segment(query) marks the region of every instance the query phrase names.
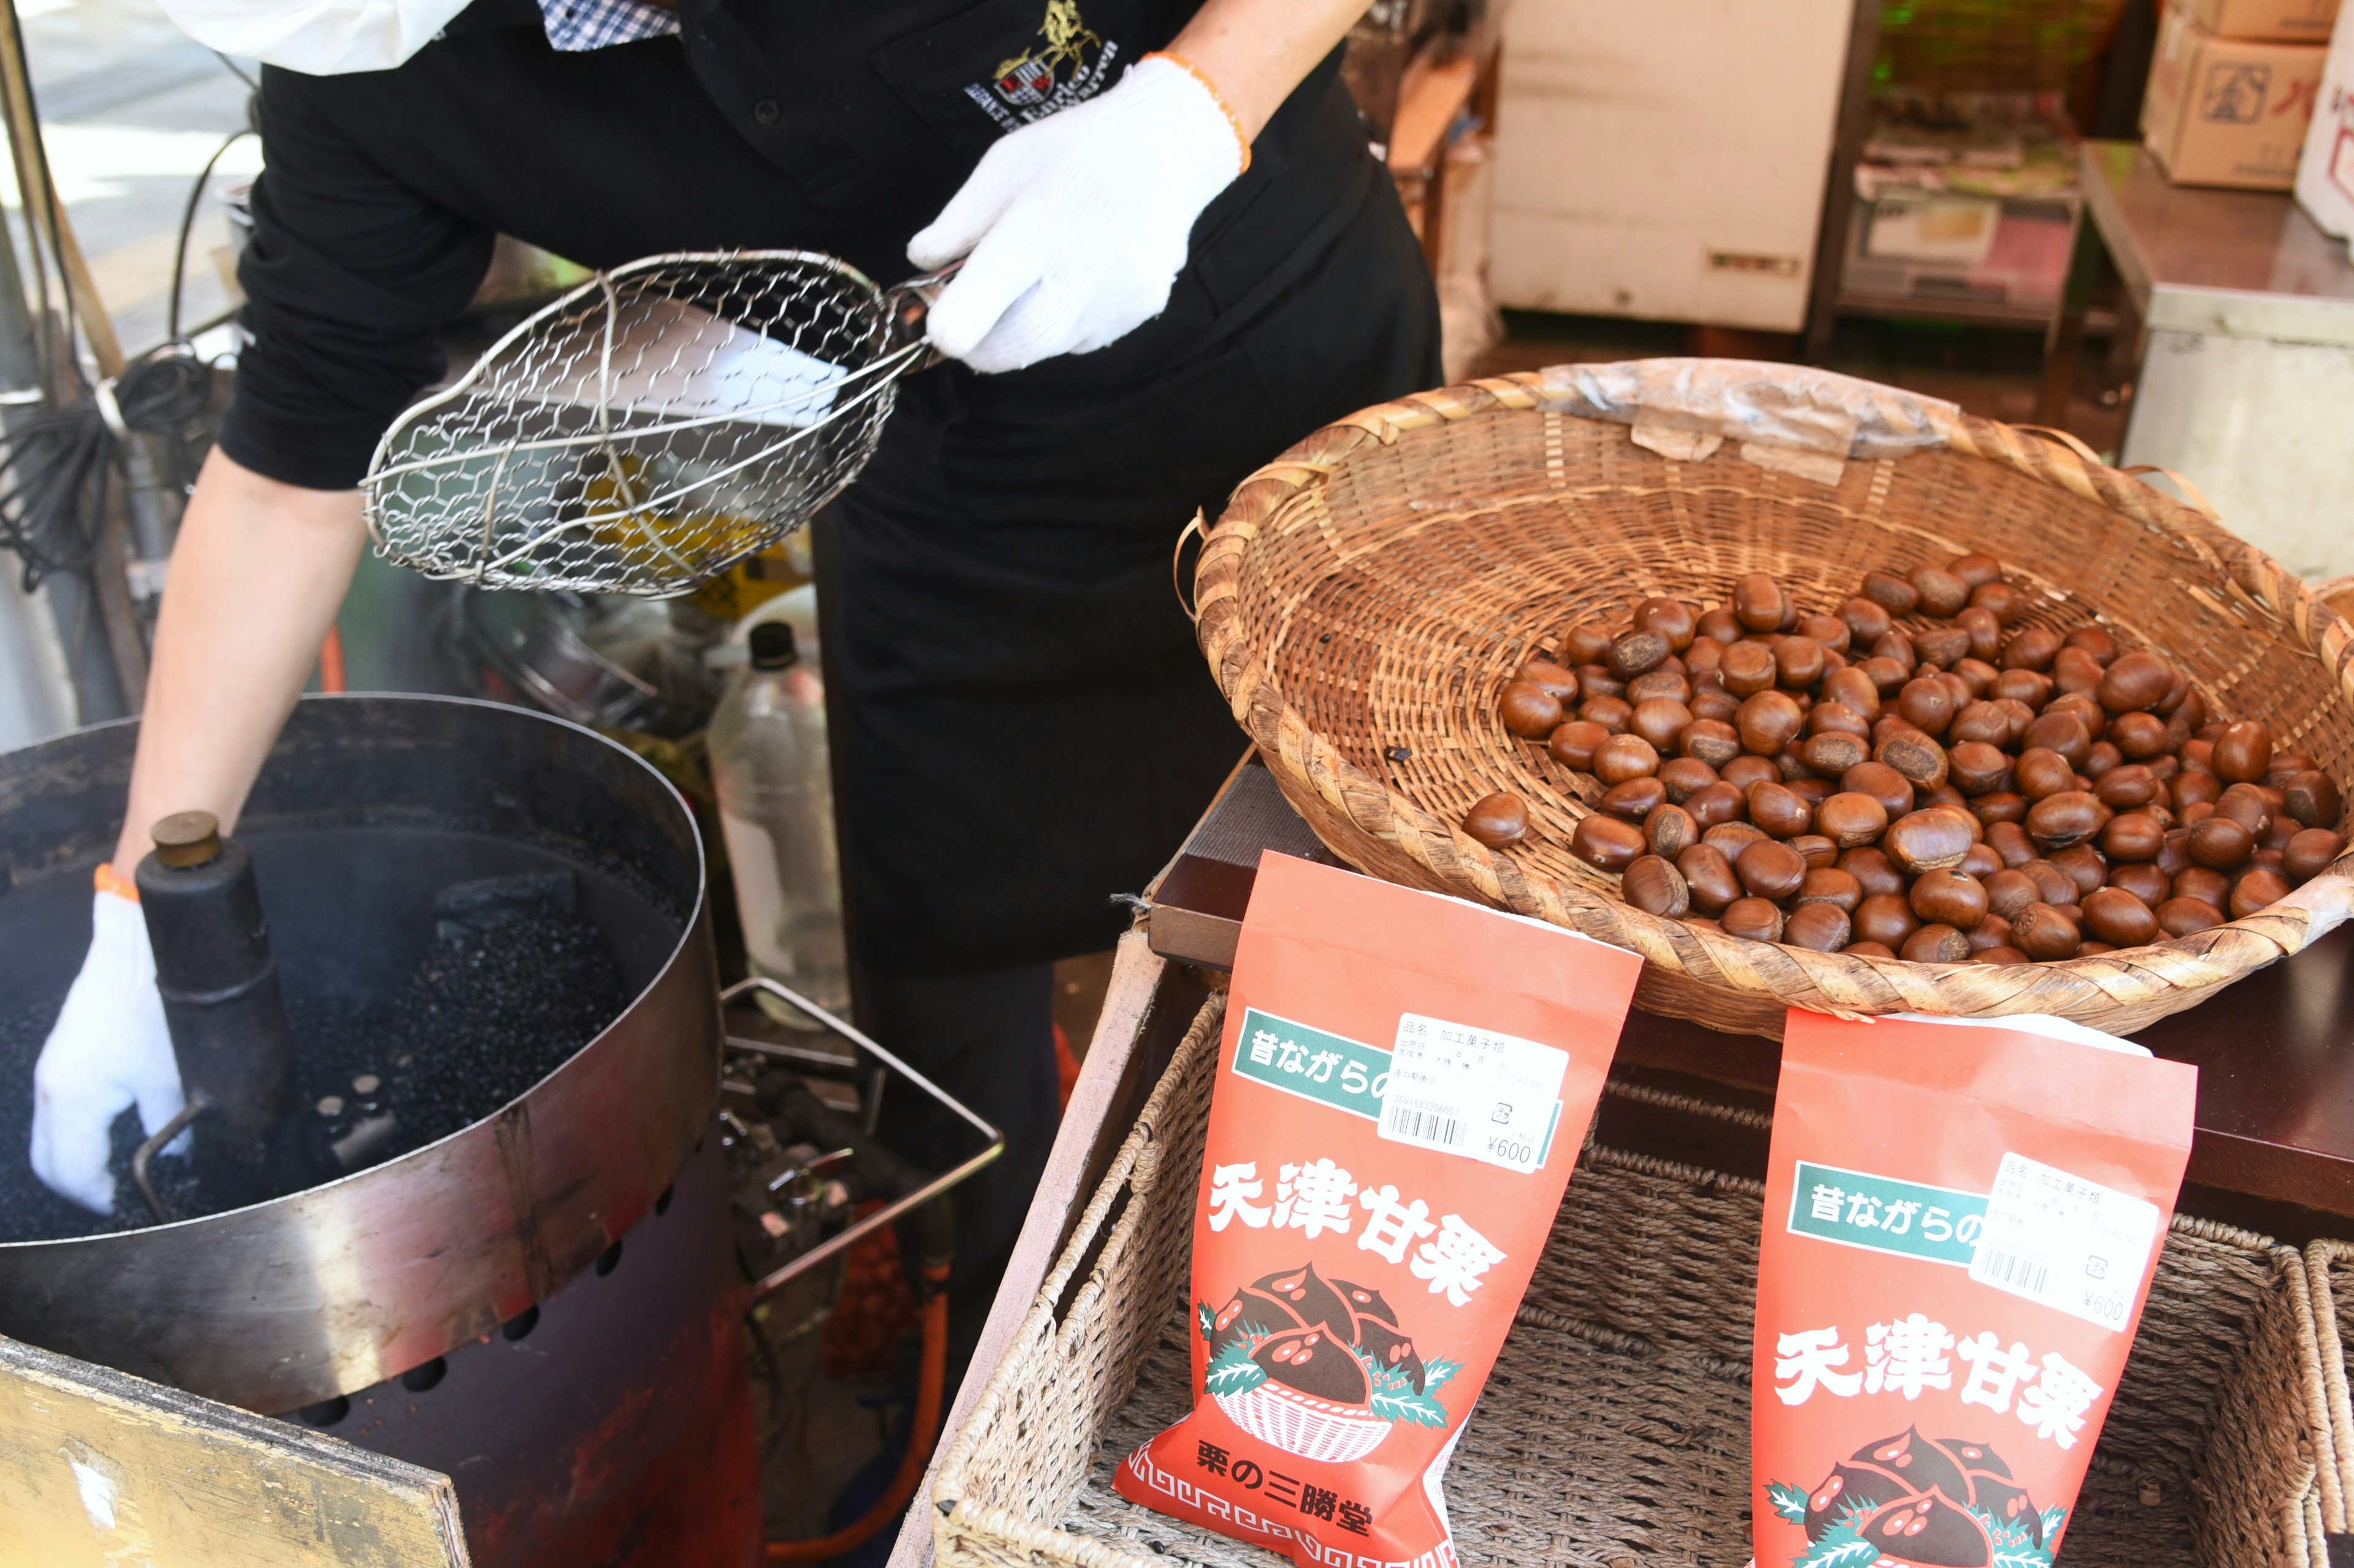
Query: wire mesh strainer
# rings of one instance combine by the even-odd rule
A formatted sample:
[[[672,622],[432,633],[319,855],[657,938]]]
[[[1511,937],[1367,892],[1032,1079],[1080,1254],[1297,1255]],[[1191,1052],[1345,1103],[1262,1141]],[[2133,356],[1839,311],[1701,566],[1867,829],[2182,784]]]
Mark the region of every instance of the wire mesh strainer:
[[[923,277],[885,291],[839,260],[806,251],[661,254],[603,273],[535,314],[499,341],[451,387],[407,409],[380,442],[363,486],[368,526],[380,555],[427,575],[493,588],[676,595],[797,528],[856,476],[873,453],[902,376],[931,362],[921,321],[949,273]]]

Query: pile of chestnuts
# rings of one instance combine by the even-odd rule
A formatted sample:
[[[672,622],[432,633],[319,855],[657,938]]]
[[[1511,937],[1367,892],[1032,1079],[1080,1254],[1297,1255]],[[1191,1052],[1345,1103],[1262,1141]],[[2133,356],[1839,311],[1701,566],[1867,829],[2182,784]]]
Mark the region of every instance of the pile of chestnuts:
[[[1602,788],[1569,847],[1585,863],[1618,874],[1625,902],[1656,916],[1793,947],[1927,962],[2001,964],[2068,959],[2178,937],[2263,909],[2329,864],[2345,849],[2339,786],[2307,756],[2279,748],[2264,723],[2219,719],[2184,673],[2153,652],[2124,650],[2096,624],[2064,632],[2020,621],[2031,599],[1990,556],[1968,553],[1942,566],[1867,573],[1857,594],[1827,614],[1804,614],[1771,575],[1740,577],[1726,604],[1702,611],[1670,597],[1643,599],[1621,628],[1585,620],[1561,634],[1558,657],[1532,656],[1500,692],[1503,727]],[[1503,792],[1476,803],[1462,823],[1468,835],[1495,849],[1529,833],[1527,802]]]

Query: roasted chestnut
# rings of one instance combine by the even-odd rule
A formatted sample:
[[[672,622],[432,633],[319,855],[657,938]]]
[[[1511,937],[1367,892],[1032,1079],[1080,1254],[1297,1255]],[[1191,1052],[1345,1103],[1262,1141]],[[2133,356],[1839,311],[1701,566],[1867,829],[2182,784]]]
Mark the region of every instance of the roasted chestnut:
[[[1862,596],[1892,615],[1910,614],[1920,603],[1920,592],[1914,585],[1904,577],[1889,571],[1876,570],[1867,574],[1861,584]]]
[[[1971,593],[1970,605],[1988,609],[2001,625],[2009,627],[2025,607],[2023,598],[2014,587],[2002,581],[1979,585]]]
[[[2280,873],[2263,867],[2251,867],[2234,883],[2227,906],[2228,913],[2235,919],[2251,916],[2287,896],[2291,886]]]
[[[2285,814],[2306,828],[2335,828],[2342,812],[2342,799],[2337,783],[2318,769],[2308,769],[2292,776],[2282,787]]]
[[[1728,723],[1697,715],[1681,736],[1677,746],[1683,755],[1703,762],[1712,768],[1720,768],[1744,753],[1738,732]]]
[[[1663,757],[1674,749],[1684,729],[1694,721],[1691,709],[1682,701],[1665,697],[1645,699],[1636,704],[1628,726],[1629,733],[1649,743]]]
[[[1603,793],[1597,803],[1600,810],[1622,821],[1641,823],[1666,802],[1665,787],[1653,776],[1644,775],[1628,779],[1612,786]]]
[[[2153,909],[2170,895],[2170,879],[2152,863],[2137,862],[2114,866],[2109,874],[2108,885],[2129,893]]]
[[[1634,859],[1621,874],[1620,894],[1627,903],[1651,915],[1670,919],[1682,917],[1691,908],[1690,891],[1683,876],[1669,860],[1657,853],[1648,853]]]
[[[2157,818],[2146,812],[2136,810],[2123,813],[2112,819],[2102,831],[2100,843],[2102,851],[2112,862],[2147,862],[2155,859],[2163,844],[2166,830]]]
[[[1881,848],[1874,846],[1850,849],[1842,853],[1836,867],[1856,877],[1864,896],[1902,895],[1907,882]]]
[[[2211,759],[2213,772],[2227,783],[2250,782],[2264,779],[2272,756],[2274,741],[2268,727],[2257,721],[2243,721],[2230,725],[2213,743]]]
[[[2075,920],[2054,905],[2037,901],[2011,917],[2010,943],[2033,959],[2048,961],[2065,959],[2074,954],[2082,943],[2082,932]]]
[[[2301,884],[2320,874],[2344,851],[2346,840],[2343,834],[2328,828],[2311,828],[2297,832],[2282,851],[2284,872],[2295,884]]]
[[[1713,846],[1703,843],[1691,846],[1676,857],[1675,867],[1686,880],[1692,906],[1708,915],[1716,915],[1744,893],[1727,855]]]
[[[2162,902],[2154,912],[2158,927],[2169,937],[2180,937],[2223,923],[2223,912],[2216,906],[2200,898],[2178,895]]]
[[[1967,937],[1960,931],[1946,925],[1925,925],[1909,936],[1900,948],[1900,957],[1909,962],[1956,963],[1967,961],[1972,955]]]
[[[1750,896],[1738,899],[1725,908],[1718,918],[1726,935],[1745,939],[1772,942],[1781,938],[1785,918],[1777,906],[1764,897]]]
[[[1933,738],[1917,732],[1893,732],[1874,747],[1873,759],[1890,768],[1917,789],[1930,790],[1946,782],[1949,763],[1945,751]]]
[[[1665,639],[1672,652],[1682,653],[1693,640],[1698,630],[1698,616],[1691,606],[1671,598],[1656,597],[1644,599],[1636,606],[1630,617],[1633,626],[1658,633]]]
[[[2048,671],[2062,643],[2062,635],[2048,628],[2030,627],[2014,632],[2001,652],[1999,662],[2004,669],[2024,669],[2038,672]]]
[[[1973,877],[1955,870],[1935,870],[1922,874],[1909,889],[1909,903],[1914,913],[1926,924],[1941,924],[1964,932],[1977,926],[1988,913],[1988,891]]]
[[[2192,826],[2188,844],[2189,856],[2197,866],[2226,871],[2245,862],[2255,847],[2254,836],[2245,826],[2226,817],[2214,814]]]
[[[1797,893],[1808,870],[1803,859],[1787,845],[1769,839],[1761,839],[1744,847],[1734,859],[1734,870],[1745,890],[1757,896],[1778,901]]]
[[[1499,696],[1498,713],[1507,731],[1525,738],[1543,740],[1564,721],[1561,701],[1532,681],[1517,680],[1507,683]]]
[[[1768,758],[1780,752],[1799,734],[1804,723],[1804,712],[1788,694],[1776,689],[1756,692],[1743,702],[1735,726],[1746,751]]]
[[[2158,939],[2159,927],[2153,909],[2132,893],[2115,886],[2105,886],[2085,895],[2083,904],[2084,928],[2100,940],[2123,948],[2140,946]]]
[[[1526,803],[1519,795],[1508,792],[1496,792],[1475,803],[1462,821],[1465,833],[1489,848],[1500,848],[1522,839],[1528,832],[1530,820]]]
[[[1677,756],[1662,762],[1658,775],[1670,801],[1680,804],[1693,792],[1718,779],[1717,771],[1707,763],[1688,756]]]
[[[1859,938],[1882,943],[1893,953],[1921,925],[1904,898],[1894,895],[1881,894],[1866,896],[1851,916],[1852,930]]]
[[[1849,912],[1829,902],[1803,903],[1786,918],[1780,939],[1787,945],[1822,952],[1836,952],[1846,947],[1851,937],[1851,923]]]
[[[1613,634],[1606,626],[1596,620],[1582,620],[1573,624],[1565,630],[1559,640],[1564,662],[1572,666],[1600,662],[1613,642]]]
[[[2096,796],[2076,789],[2044,796],[2031,808],[2024,824],[2030,837],[2047,850],[2066,847],[2092,835],[2103,827],[2109,815]]]
[[[1686,848],[1700,842],[1701,829],[1690,813],[1677,804],[1661,804],[1647,814],[1642,824],[1645,839],[1652,853],[1672,861]]]
[[[1613,736],[1596,749],[1591,771],[1606,784],[1617,784],[1631,779],[1649,777],[1657,773],[1660,761],[1659,754],[1653,745],[1638,735],[1630,733]]]
[[[1943,807],[1908,813],[1890,824],[1881,843],[1890,861],[1903,871],[1916,874],[1958,866],[1976,839],[1969,820],[1963,814]]]
[[[1814,812],[1805,800],[1785,785],[1773,781],[1762,781],[1751,786],[1746,796],[1747,819],[1774,838],[1788,839],[1808,832],[1813,826]]]
[[[1582,818],[1573,834],[1571,851],[1588,863],[1606,871],[1621,871],[1648,850],[1641,831],[1634,825],[1598,812]]]
[[[1801,636],[1784,636],[1772,644],[1772,656],[1776,669],[1778,685],[1791,691],[1804,691],[1813,686],[1822,676],[1825,666],[1825,650],[1819,641]]]
[[[2039,901],[2041,894],[2034,879],[2019,870],[2006,868],[1984,879],[1983,887],[1989,913],[2008,920],[2032,903]]]

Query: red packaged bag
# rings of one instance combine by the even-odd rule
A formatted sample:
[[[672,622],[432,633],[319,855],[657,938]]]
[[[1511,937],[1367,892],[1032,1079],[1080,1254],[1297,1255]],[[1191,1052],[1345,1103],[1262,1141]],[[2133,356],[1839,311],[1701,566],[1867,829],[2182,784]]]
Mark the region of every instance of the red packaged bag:
[[[1775,1110],[1760,1253],[1753,1388],[1753,1532],[1759,1568],[2051,1568],[2130,1348],[2183,1175],[2192,1130],[2196,1069],[2059,1020],[1842,1020],[1796,1011],[1789,1012]]]
[[[1451,1564],[1456,1561],[1439,1478],[1490,1372],[1543,1249],[1608,1068],[1641,966],[1638,956],[1533,921],[1273,853],[1263,855],[1236,954],[1196,1212],[1193,1267],[1194,1410],[1129,1457],[1114,1479],[1120,1495],[1175,1518],[1317,1564]]]

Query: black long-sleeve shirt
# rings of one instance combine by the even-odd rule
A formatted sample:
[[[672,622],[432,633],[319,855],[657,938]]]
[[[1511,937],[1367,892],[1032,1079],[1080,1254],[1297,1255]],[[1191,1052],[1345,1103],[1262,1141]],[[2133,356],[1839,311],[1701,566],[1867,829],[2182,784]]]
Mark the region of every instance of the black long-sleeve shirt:
[[[943,206],[991,143],[1025,121],[1094,93],[1181,28],[1197,0],[902,0],[822,7],[807,0],[683,0],[681,35],[575,54],[551,48],[535,0],[481,0],[398,70],[323,78],[265,69],[260,104],[266,167],[254,190],[255,231],[240,270],[250,341],[219,441],[229,456],[261,474],[315,489],[355,484],[389,420],[441,371],[437,330],[464,307],[485,271],[494,234],[503,231],[591,267],[669,250],[788,247],[834,252],[885,285],[906,273],[906,240]],[[1258,140],[1251,170],[1206,211],[1195,230],[1194,257],[1166,314],[1111,349],[989,379],[951,369],[970,407],[1005,410],[1013,422],[1140,384],[1214,344],[1233,307],[1265,297],[1313,257],[1318,232],[1361,198],[1369,165],[1330,60],[1306,81]]]

